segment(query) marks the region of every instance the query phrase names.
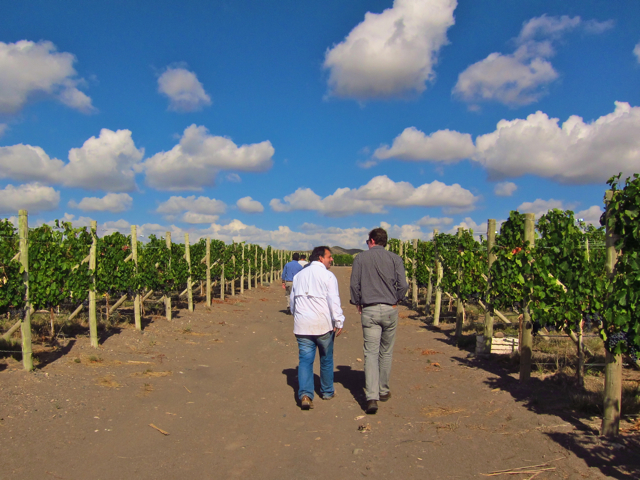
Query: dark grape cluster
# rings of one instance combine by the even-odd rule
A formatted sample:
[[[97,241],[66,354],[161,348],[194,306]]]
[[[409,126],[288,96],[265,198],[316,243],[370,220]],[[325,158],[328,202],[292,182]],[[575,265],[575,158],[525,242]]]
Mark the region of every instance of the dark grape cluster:
[[[609,335],[607,339],[608,347],[609,351],[613,352],[619,343],[624,342],[626,345],[626,352],[634,361],[638,361],[638,355],[639,353],[633,342],[630,342],[627,336],[627,333],[619,331]]]
[[[539,333],[542,328],[542,324],[537,320],[536,319],[533,323],[532,328],[532,333],[535,337]]]
[[[602,324],[602,320],[603,320],[602,316],[598,313],[587,313],[583,316],[585,327],[586,328],[584,329],[591,330],[593,326],[600,327]]]

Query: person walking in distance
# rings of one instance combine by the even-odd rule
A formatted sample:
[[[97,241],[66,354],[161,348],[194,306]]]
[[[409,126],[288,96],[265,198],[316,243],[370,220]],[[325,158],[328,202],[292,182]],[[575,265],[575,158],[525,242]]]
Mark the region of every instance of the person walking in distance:
[[[376,228],[370,231],[367,242],[368,250],[360,253],[354,259],[350,281],[351,303],[355,305],[361,317],[364,341],[366,406],[366,414],[375,414],[378,409],[378,400],[385,402],[391,398],[389,383],[393,350],[398,320],[397,303],[403,299],[408,288],[403,261],[399,256],[386,250],[387,232],[381,228]]]
[[[314,389],[313,366],[317,348],[320,358],[320,394],[325,401],[335,397],[333,351],[334,339],[341,334],[345,319],[341,306],[337,278],[329,269],[333,260],[329,246],[315,247],[310,257],[310,264],[294,276],[290,298],[291,309],[294,316],[294,330],[299,350],[298,381],[298,396],[303,410],[313,409]]]
[[[289,262],[284,266],[282,274],[282,288],[285,289],[285,295],[287,299],[287,314],[291,314],[290,296],[291,292],[291,287],[293,283],[294,276],[303,268],[299,262],[299,253],[293,253],[292,257],[292,261]]]
[[[302,267],[305,267],[309,262],[306,260],[307,258],[305,254],[302,254],[301,253],[299,262]]]

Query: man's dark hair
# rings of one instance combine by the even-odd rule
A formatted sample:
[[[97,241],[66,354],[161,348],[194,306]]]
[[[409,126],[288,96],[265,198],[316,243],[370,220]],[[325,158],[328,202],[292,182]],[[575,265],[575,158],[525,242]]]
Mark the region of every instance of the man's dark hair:
[[[317,261],[318,261],[320,257],[324,257],[327,250],[330,252],[331,251],[329,247],[325,246],[319,246],[314,248],[311,254],[310,258],[310,262]]]
[[[307,256],[306,258],[306,255],[302,254],[301,256],[300,254],[300,259],[302,260],[306,260]]]
[[[369,232],[369,238],[375,242],[375,245],[379,245],[383,247],[387,246],[387,238],[388,240],[387,232],[383,228],[375,228]]]
[[[293,253],[292,258],[293,261],[298,261],[300,257],[299,254],[300,253]]]

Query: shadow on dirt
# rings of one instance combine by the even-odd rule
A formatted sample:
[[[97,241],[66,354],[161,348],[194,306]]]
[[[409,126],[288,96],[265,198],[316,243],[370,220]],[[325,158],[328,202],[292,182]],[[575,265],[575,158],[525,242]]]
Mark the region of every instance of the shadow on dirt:
[[[512,358],[472,358],[451,357],[461,364],[471,367],[480,368],[496,375],[485,382],[490,389],[499,389],[509,393],[515,400],[536,414],[553,414],[575,427],[573,432],[545,432],[546,435],[581,458],[591,467],[597,468],[604,474],[617,479],[640,478],[640,437],[621,436],[613,442],[599,436],[599,430],[588,423],[593,414],[599,415],[599,411],[586,414],[580,411],[583,407],[576,401],[587,392],[577,384],[574,377],[561,373],[542,378],[532,377],[525,386],[510,374],[518,370]],[[451,343],[451,339],[441,339],[446,343]]]
[[[76,339],[72,339],[63,347],[53,349],[55,350],[34,353],[34,357],[38,360],[37,369],[42,369],[48,365],[54,362],[60,358],[68,354],[76,343]]]
[[[339,383],[350,392],[353,397],[359,404],[363,411],[366,407],[366,396],[364,392],[365,380],[365,375],[363,370],[355,370],[348,366],[338,365],[337,370],[334,374],[334,382]]]

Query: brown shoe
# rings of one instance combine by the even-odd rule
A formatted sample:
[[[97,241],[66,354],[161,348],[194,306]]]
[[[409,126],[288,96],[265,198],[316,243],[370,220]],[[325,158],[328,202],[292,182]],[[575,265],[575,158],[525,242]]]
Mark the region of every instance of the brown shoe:
[[[309,410],[314,408],[313,403],[313,402],[307,395],[303,395],[301,399],[301,409],[304,410]]]
[[[330,396],[322,396],[322,399],[325,400],[330,400],[334,399],[337,395],[338,394],[334,392],[334,394]]]
[[[376,413],[378,409],[378,405],[376,400],[368,400],[366,408],[365,413],[370,414],[374,414]]]
[[[388,401],[391,397],[391,393],[389,391],[389,393],[382,395],[379,396],[379,401],[384,402]]]

